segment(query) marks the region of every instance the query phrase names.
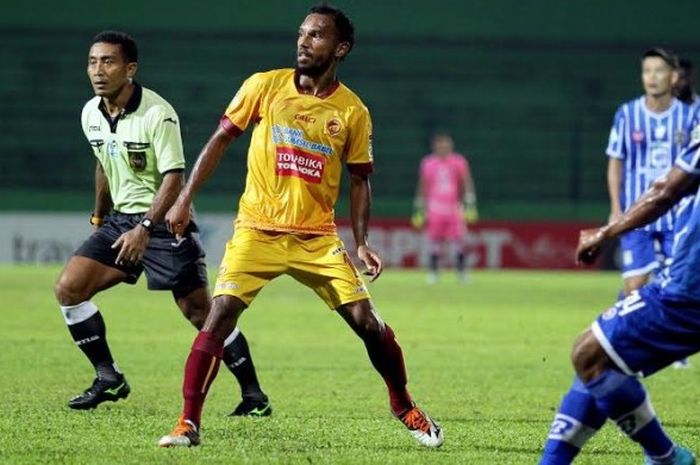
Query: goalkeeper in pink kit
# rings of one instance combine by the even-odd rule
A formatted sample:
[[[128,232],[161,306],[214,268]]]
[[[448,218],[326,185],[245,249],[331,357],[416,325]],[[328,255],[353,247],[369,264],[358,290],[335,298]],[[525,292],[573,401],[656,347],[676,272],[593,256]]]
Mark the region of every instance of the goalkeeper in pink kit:
[[[440,258],[446,252],[455,257],[455,265],[459,278],[464,282],[467,278],[467,269],[465,239],[467,230],[467,223],[475,223],[478,218],[474,185],[468,162],[464,156],[454,152],[454,142],[448,134],[438,133],[432,137],[432,153],[423,158],[420,165],[419,181],[412,220],[414,227],[420,228],[425,226],[430,252],[428,283],[437,282]]]

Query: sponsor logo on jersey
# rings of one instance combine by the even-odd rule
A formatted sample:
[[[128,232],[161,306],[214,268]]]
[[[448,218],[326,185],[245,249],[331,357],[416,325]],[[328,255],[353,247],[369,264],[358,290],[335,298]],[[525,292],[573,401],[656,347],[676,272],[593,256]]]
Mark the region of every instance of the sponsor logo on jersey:
[[[92,139],[88,141],[92,147],[99,148],[103,145],[104,145],[104,140],[102,139]]]
[[[101,127],[98,125],[90,125],[88,129],[89,132],[97,132],[101,131]]]
[[[327,156],[331,156],[334,153],[332,147],[321,143],[309,141],[305,138],[304,130],[286,127],[276,124],[272,128],[272,138],[274,143],[280,145],[291,145],[300,149],[320,153]]]
[[[292,147],[277,147],[276,174],[279,176],[292,176],[301,178],[308,182],[317,184],[321,182],[325,166],[326,160],[323,156],[317,155]]]
[[[341,132],[342,128],[341,121],[336,118],[331,118],[326,124],[326,130],[327,134],[331,136],[335,136],[339,134]]]
[[[644,132],[642,131],[636,130],[638,131],[633,131],[632,136],[633,141],[637,143],[641,143],[644,139]]]
[[[303,114],[299,113],[298,113],[294,115],[294,119],[298,121],[302,121],[303,122],[312,124],[316,122],[316,118],[310,115]]]

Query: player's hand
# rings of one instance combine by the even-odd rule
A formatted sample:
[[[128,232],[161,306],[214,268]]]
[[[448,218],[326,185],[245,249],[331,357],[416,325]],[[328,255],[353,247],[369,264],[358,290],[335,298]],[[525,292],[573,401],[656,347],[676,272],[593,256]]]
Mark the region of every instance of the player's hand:
[[[425,217],[422,211],[416,211],[412,214],[411,218],[411,222],[412,226],[416,229],[421,229],[425,223]]]
[[[112,249],[120,249],[115,262],[118,266],[133,266],[140,262],[142,259],[150,239],[150,234],[144,227],[138,225],[132,229],[122,234],[112,245]]]
[[[165,223],[168,231],[175,235],[177,240],[180,240],[183,236],[186,229],[191,219],[191,202],[182,200],[180,196],[178,198],[166,214],[165,219]]]
[[[600,253],[601,249],[607,238],[605,234],[606,230],[606,227],[587,229],[580,231],[579,240],[576,253],[576,260],[577,264],[589,264],[593,263]]]
[[[372,282],[376,280],[380,275],[383,269],[383,264],[381,259],[378,254],[367,245],[362,245],[358,247],[357,252],[358,257],[363,263],[368,270],[363,274],[369,276],[369,281]]]
[[[464,221],[468,224],[474,224],[478,221],[479,217],[478,212],[475,206],[473,205],[469,205],[465,207],[464,214]]]

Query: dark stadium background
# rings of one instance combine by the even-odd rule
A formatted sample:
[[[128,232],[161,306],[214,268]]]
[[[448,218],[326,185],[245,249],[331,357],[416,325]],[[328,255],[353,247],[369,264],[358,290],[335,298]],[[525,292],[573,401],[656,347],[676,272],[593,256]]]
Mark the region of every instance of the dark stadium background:
[[[613,113],[621,102],[640,94],[638,56],[648,46],[665,45],[690,58],[700,60],[700,39],[697,32],[697,5],[692,2],[602,1],[547,2],[543,1],[346,1],[335,2],[349,12],[357,27],[357,46],[340,71],[340,78],[361,95],[373,114],[377,170],[373,181],[375,217],[406,217],[410,215],[418,161],[426,152],[430,133],[438,129],[453,133],[458,149],[469,156],[475,177],[482,219],[603,222],[607,214],[604,150]],[[92,209],[93,158],[79,128],[79,113],[91,93],[85,73],[86,55],[91,37],[105,27],[128,31],[137,39],[141,55],[138,80],[167,98],[180,113],[187,158],[190,166],[241,81],[255,71],[292,65],[296,30],[310,2],[276,0],[256,2],[125,1],[109,5],[70,0],[61,2],[23,1],[4,5],[0,21],[0,102],[0,153],[0,210],[63,210],[88,212]],[[197,199],[199,211],[232,212],[244,182],[246,142],[234,143],[220,170]],[[341,216],[347,211],[343,199],[338,207]]]

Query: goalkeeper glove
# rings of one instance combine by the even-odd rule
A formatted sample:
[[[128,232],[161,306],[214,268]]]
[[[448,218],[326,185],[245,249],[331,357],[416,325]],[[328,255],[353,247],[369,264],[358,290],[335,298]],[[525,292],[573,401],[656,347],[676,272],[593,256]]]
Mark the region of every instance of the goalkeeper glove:
[[[475,206],[474,205],[470,205],[465,208],[464,213],[464,219],[467,224],[473,224],[477,222],[479,218],[478,212]]]
[[[411,222],[412,226],[416,229],[421,229],[425,223],[425,219],[424,215],[422,211],[416,211],[412,214],[411,218]]]

